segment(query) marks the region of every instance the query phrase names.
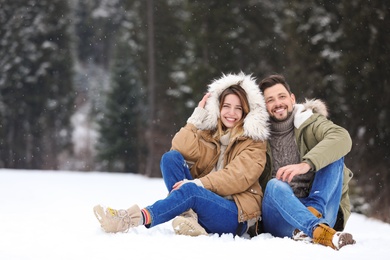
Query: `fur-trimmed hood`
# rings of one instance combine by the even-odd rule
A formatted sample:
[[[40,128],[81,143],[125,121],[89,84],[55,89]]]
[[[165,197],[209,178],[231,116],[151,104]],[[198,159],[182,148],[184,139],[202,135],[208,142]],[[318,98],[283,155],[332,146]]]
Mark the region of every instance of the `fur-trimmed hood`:
[[[314,113],[318,113],[326,117],[328,117],[328,110],[326,105],[322,100],[318,99],[313,99],[309,100],[307,99],[306,98],[305,103],[295,105],[295,111],[294,124],[296,128],[299,128],[302,124],[304,122]]]
[[[206,103],[205,108],[207,115],[202,123],[201,130],[216,130],[218,118],[220,117],[219,105],[219,97],[224,90],[230,86],[238,84],[245,90],[249,103],[250,111],[244,120],[244,126],[243,124],[244,131],[243,136],[245,136],[257,140],[265,141],[269,135],[268,122],[269,116],[266,107],[264,97],[254,79],[251,75],[246,75],[242,72],[238,74],[225,74],[220,78],[215,80],[210,84],[208,86],[208,90],[211,94]]]
[[[326,117],[328,117],[328,110],[326,105],[322,100],[318,99],[310,99],[312,100],[305,99],[305,103],[301,104],[304,106],[305,110],[311,109],[313,112],[314,113],[318,113]]]

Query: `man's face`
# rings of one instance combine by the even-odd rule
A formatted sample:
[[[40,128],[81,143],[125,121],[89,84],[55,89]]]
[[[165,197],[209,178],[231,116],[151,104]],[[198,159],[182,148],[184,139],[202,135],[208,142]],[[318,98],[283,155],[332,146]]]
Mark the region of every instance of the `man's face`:
[[[292,113],[295,102],[295,98],[294,94],[290,94],[285,87],[281,84],[277,84],[273,86],[266,89],[263,94],[265,99],[267,111],[272,119],[276,121],[285,121]]]

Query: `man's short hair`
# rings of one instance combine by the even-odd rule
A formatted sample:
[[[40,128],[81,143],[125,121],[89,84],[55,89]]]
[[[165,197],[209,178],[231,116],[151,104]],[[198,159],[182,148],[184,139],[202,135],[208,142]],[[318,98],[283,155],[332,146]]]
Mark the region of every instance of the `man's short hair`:
[[[273,86],[277,84],[282,84],[290,94],[292,93],[290,87],[285,79],[283,75],[279,74],[273,74],[263,79],[259,84],[260,89],[264,94],[265,89],[266,89]]]

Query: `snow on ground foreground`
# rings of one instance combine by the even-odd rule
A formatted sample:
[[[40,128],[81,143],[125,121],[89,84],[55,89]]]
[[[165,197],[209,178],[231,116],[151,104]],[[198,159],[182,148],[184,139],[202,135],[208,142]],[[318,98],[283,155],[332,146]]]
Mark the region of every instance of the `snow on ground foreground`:
[[[170,222],[148,229],[142,226],[131,230],[127,233],[109,234],[103,232],[92,211],[94,205],[101,204],[117,208],[126,208],[136,203],[142,208],[167,195],[162,179],[151,179],[135,174],[91,173],[56,171],[31,171],[0,169],[0,259],[8,260],[21,259],[41,260],[48,259],[52,260],[63,259],[71,260],[106,259],[167,259],[171,260],[178,259],[192,260],[207,259],[301,259],[344,259],[387,259],[390,254],[390,225],[355,213],[350,218],[346,230],[354,235],[357,245],[347,246],[338,251],[323,246],[293,241],[287,238],[276,238],[268,234],[263,234],[251,239],[240,237],[233,237],[230,233],[222,236],[214,235],[195,237],[178,236],[174,234]]]

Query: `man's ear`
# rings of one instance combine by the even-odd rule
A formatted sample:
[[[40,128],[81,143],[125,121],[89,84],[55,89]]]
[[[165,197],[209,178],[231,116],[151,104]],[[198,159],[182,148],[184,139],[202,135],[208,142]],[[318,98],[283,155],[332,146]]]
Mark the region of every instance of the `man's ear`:
[[[292,102],[295,106],[296,102],[296,99],[294,94],[292,93],[291,92],[290,96],[292,100]]]

